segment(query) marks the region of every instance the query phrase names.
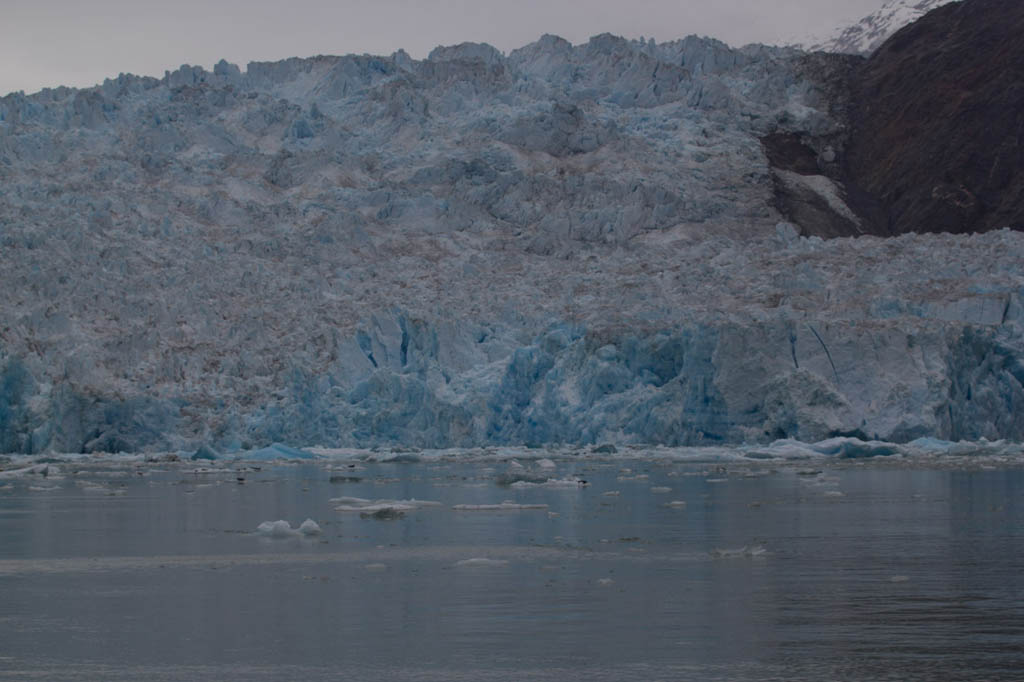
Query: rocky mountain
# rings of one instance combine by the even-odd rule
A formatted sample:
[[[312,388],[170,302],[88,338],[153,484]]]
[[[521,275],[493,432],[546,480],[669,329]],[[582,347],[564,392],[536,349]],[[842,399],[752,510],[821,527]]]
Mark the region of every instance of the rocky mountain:
[[[945,5],[898,32],[869,58],[856,77],[852,94],[851,137],[846,152],[847,181],[875,198],[882,210],[882,233],[899,234],[910,231],[979,232],[1009,226],[1024,230],[1024,43],[1024,4],[1010,0],[971,0]]]
[[[758,46],[739,49],[696,37],[660,44],[601,35],[577,47],[550,35],[507,56],[484,44],[438,48],[428,58],[348,56],[181,69],[158,80],[124,75],[89,90],[59,89],[0,98],[0,378],[0,450],[26,452],[258,447],[279,440],[293,445],[463,447],[497,444],[595,443],[715,444],[851,434],[890,439],[1024,437],[1023,236],[1014,232],[821,240],[878,232],[846,171],[852,104],[849,96],[861,59]]]
[[[853,25],[840,28],[825,40],[811,40],[800,45],[810,51],[822,51],[847,54],[869,55],[873,52],[901,28],[914,22],[935,8],[947,4],[954,0],[888,0],[879,10],[863,18]]]

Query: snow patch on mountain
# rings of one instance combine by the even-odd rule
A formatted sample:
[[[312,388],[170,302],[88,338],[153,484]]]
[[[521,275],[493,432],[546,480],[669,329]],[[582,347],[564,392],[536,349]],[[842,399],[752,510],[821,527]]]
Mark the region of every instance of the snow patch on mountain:
[[[813,38],[801,42],[798,46],[809,51],[821,51],[848,54],[870,54],[901,28],[915,21],[937,7],[947,4],[955,0],[888,0],[880,9],[852,25],[836,29],[829,37],[823,39]]]

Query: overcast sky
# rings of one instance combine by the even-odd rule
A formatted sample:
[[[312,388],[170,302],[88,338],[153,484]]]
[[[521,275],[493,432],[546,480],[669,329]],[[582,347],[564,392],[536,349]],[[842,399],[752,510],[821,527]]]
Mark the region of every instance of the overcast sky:
[[[505,52],[533,41],[544,33],[558,34],[576,44],[604,31],[631,38],[652,37],[661,42],[692,34],[711,35],[735,46],[757,41],[770,43],[830,32],[831,28],[854,21],[882,6],[883,0],[203,0],[0,0],[0,95],[17,89],[28,92],[59,85],[89,86],[122,72],[158,76],[185,63],[210,67],[222,57],[243,67],[247,62],[324,54],[370,53],[387,54],[404,47],[414,58],[422,58],[436,45],[467,41],[488,42]]]

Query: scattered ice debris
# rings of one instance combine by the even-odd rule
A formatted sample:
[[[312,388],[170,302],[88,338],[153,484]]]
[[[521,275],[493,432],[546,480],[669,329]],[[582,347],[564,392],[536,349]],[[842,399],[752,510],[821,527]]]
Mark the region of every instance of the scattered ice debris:
[[[664,494],[669,493],[673,490],[669,487],[661,486],[655,486],[650,489],[650,493],[657,494]]]
[[[544,510],[548,509],[548,504],[520,504],[510,501],[506,501],[499,504],[464,504],[454,505],[453,509],[457,511],[510,511],[533,510]]]
[[[762,556],[767,553],[767,549],[759,545],[747,546],[737,549],[714,549],[709,553],[713,558],[720,559],[749,558]]]
[[[502,560],[477,557],[479,558],[472,558],[459,561],[454,565],[457,567],[495,567],[507,565],[509,562],[506,560]]]
[[[271,521],[267,521],[260,523],[255,532],[262,536],[278,539],[303,536],[307,537],[321,534],[321,529],[319,525],[311,519],[307,519],[297,528],[292,528],[289,522],[284,520]]]
[[[221,457],[218,452],[208,445],[205,444],[200,446],[190,458],[192,461],[207,460],[211,461],[220,459]]]

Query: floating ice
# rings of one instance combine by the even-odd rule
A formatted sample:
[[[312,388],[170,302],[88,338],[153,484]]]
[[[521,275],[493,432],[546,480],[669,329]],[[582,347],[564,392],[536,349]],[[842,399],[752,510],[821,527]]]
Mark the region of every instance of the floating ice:
[[[405,512],[427,507],[434,507],[441,506],[441,502],[414,499],[404,500],[392,500],[386,499],[372,500],[354,497],[340,497],[330,499],[329,502],[337,504],[334,511],[366,513],[370,514],[386,510],[391,510],[395,512]]]
[[[510,511],[533,510],[544,510],[548,509],[548,504],[520,504],[509,501],[505,501],[500,504],[464,504],[454,505],[453,509],[457,511]]]
[[[40,464],[7,471],[0,471],[0,479],[10,479],[33,475],[47,477],[59,475],[60,472],[59,468],[51,464]]]
[[[271,521],[267,521],[260,523],[255,532],[261,536],[279,539],[303,536],[308,537],[318,535],[322,532],[320,527],[316,522],[308,518],[297,528],[292,528],[289,522],[284,520]]]
[[[650,492],[656,494],[662,494],[669,493],[673,490],[669,487],[661,486],[655,486],[650,489]]]
[[[259,534],[267,537],[280,538],[292,537],[298,534],[298,531],[292,528],[288,521],[282,520],[276,521],[266,521],[259,524],[256,531]]]
[[[576,489],[588,486],[589,484],[586,480],[575,478],[569,478],[565,479],[548,479],[537,482],[521,480],[511,484],[509,487],[520,489],[525,488],[539,487]]]
[[[757,545],[753,546],[747,546],[737,549],[714,549],[709,553],[713,558],[720,559],[749,558],[762,556],[767,553],[767,549],[762,546]]]
[[[507,565],[509,562],[506,560],[502,560],[478,557],[463,560],[456,562],[455,566],[460,567],[495,567]]]
[[[678,500],[674,500],[667,503],[663,506],[670,508],[684,508],[688,505],[686,501]]]
[[[536,463],[538,468],[545,469],[555,469],[556,465],[554,461],[548,458],[544,458],[537,461]]]

